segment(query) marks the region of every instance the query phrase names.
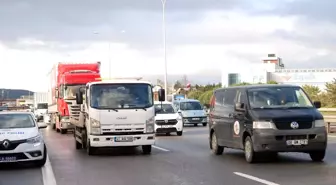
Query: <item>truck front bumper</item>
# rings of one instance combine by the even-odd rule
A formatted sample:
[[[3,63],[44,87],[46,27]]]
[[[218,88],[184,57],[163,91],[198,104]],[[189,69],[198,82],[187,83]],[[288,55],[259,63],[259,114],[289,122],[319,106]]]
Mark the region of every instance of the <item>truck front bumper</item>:
[[[73,125],[69,122],[62,122],[60,123],[61,129],[74,129],[74,125]]]
[[[148,134],[130,135],[91,135],[89,136],[90,142],[91,147],[109,147],[128,146],[135,146],[150,145],[154,145],[155,143],[155,135],[153,132],[152,134]],[[118,138],[134,138],[131,140],[117,141]]]

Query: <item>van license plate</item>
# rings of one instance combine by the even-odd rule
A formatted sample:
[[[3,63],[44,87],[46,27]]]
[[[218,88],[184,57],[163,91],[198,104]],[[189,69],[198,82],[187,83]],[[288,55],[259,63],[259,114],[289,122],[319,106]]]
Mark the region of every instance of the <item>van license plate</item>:
[[[287,145],[296,145],[294,146],[301,145],[308,145],[308,140],[306,139],[302,139],[304,140],[287,140],[286,143],[287,141]]]
[[[192,118],[192,120],[200,120],[200,118]]]
[[[16,161],[17,158],[13,156],[14,157],[0,157],[0,162],[9,162]]]
[[[117,142],[133,142],[133,137],[115,137],[114,141]]]
[[[162,128],[172,128],[174,126],[170,125],[163,125]]]

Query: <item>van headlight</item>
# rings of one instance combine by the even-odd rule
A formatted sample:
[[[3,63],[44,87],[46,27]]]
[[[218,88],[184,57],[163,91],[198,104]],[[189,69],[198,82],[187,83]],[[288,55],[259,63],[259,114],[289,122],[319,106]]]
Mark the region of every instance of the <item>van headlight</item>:
[[[325,123],[323,119],[321,120],[315,120],[314,123],[314,127],[325,127]]]
[[[253,129],[274,129],[274,127],[273,123],[272,123],[268,121],[254,121],[253,124]]]
[[[146,133],[153,133],[154,131],[155,116],[151,117],[150,119],[146,120]]]
[[[37,136],[27,139],[27,141],[26,142],[30,144],[36,144],[41,143],[42,139],[40,135],[37,135]]]

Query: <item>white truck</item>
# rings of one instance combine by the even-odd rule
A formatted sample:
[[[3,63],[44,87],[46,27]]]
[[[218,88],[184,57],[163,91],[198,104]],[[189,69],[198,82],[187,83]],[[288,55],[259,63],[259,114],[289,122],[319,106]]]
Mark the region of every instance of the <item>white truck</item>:
[[[34,114],[36,118],[37,121],[44,120],[44,116],[47,114],[48,106],[48,93],[46,92],[35,92],[34,95],[34,101],[33,99],[34,107]]]
[[[152,86],[149,82],[143,81],[139,78],[135,79],[131,78],[115,79],[106,81],[92,82],[88,83],[85,88],[81,88],[76,95],[76,103],[81,105],[81,111],[77,120],[72,119],[71,123],[76,126],[74,131],[76,149],[86,149],[88,155],[93,155],[97,148],[129,146],[141,146],[144,154],[150,154],[152,147],[155,143],[155,132],[154,128],[155,116],[155,112]],[[164,101],[165,90],[161,89],[159,101]]]

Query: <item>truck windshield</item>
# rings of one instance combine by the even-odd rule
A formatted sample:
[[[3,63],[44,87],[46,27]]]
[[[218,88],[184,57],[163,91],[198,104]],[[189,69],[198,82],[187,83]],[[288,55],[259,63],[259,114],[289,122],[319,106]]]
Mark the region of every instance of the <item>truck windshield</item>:
[[[256,88],[250,89],[247,91],[249,102],[251,108],[282,108],[313,107],[312,103],[302,89],[298,87],[260,87]]]
[[[153,98],[152,89],[151,85],[147,84],[140,84],[136,83],[134,84],[100,84],[92,85],[90,91],[91,89],[91,98],[90,96],[91,101],[90,106],[97,109],[126,109],[143,108],[147,108],[153,106]]]
[[[84,85],[65,85],[64,88],[64,99],[76,99],[76,92],[80,91],[79,90],[79,88],[84,87],[86,86]]]
[[[37,105],[37,109],[48,109],[48,104],[46,103],[38,103]]]
[[[203,110],[201,104],[198,102],[181,102],[180,105],[180,109],[183,110]]]

